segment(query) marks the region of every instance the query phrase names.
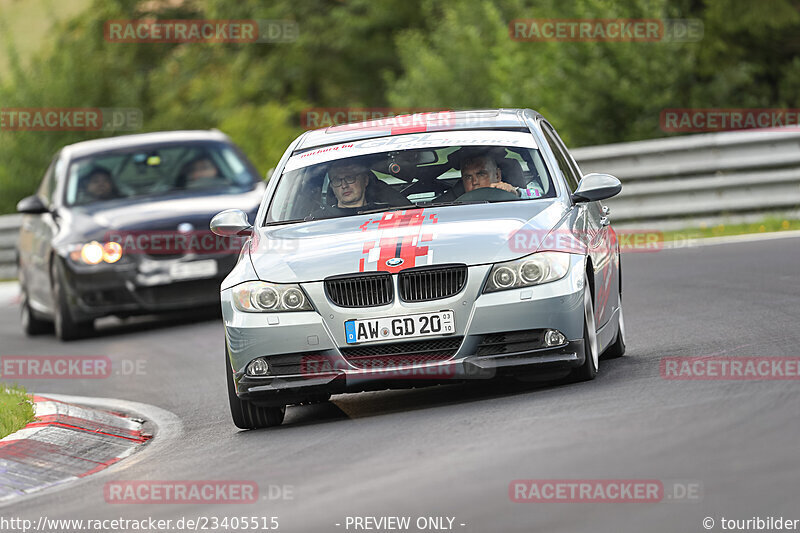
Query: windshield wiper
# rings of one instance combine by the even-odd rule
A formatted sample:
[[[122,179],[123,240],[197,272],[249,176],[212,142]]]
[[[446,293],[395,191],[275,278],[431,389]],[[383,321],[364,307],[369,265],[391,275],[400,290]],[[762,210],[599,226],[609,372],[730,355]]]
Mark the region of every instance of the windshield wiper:
[[[293,224],[303,222],[305,222],[309,220],[313,220],[313,216],[312,218],[294,219],[282,221],[275,221],[267,222],[263,225],[264,227],[269,226],[281,225],[286,224]]]
[[[415,204],[409,204],[405,206],[389,206],[371,209],[359,211],[358,210],[357,214],[370,214],[374,213],[394,211],[410,209],[416,208],[418,206]]]
[[[394,211],[421,208],[437,207],[458,205],[481,204],[491,203],[487,200],[474,200],[472,201],[462,201],[440,202],[426,202],[424,201],[406,205],[407,206],[396,206],[392,207],[390,206],[368,210],[358,211],[358,214],[369,214],[373,213]]]
[[[418,202],[416,205],[419,207],[437,207],[459,205],[484,204],[491,203],[487,200],[473,200],[471,201],[460,201],[438,202]]]

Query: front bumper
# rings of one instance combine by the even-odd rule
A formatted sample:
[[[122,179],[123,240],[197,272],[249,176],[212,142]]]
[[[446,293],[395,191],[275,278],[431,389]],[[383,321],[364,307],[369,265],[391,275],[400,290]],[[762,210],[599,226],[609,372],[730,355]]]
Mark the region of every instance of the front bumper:
[[[506,376],[527,376],[543,379],[562,377],[572,369],[583,364],[585,356],[583,339],[569,342],[557,348],[490,356],[471,356],[460,359],[423,365],[393,367],[379,370],[337,369],[329,371],[258,377],[241,374],[238,380],[237,388],[239,397],[264,406],[298,404],[318,396],[399,388],[410,388],[479,379],[489,379]]]
[[[151,258],[143,256],[125,260],[115,264],[79,265],[63,259],[65,276],[64,285],[72,315],[77,320],[87,320],[112,315],[124,316],[165,312],[196,307],[217,305],[219,301],[219,286],[236,262],[236,256],[230,254],[216,255],[184,256],[172,258]],[[216,274],[207,277],[200,275],[195,278],[177,280],[170,275],[170,268],[175,264],[209,260],[217,262]]]
[[[480,294],[489,269],[488,265],[470,267],[467,286],[455,297],[420,303],[393,302],[385,306],[366,309],[346,309],[335,307],[326,299],[322,282],[302,284],[316,311],[280,313],[247,313],[239,311],[232,305],[230,289],[222,290],[221,298],[228,354],[239,396],[260,404],[285,404],[300,403],[316,395],[410,387],[469,379],[485,379],[503,375],[535,374],[547,377],[563,375],[584,362],[583,335],[583,258],[576,254],[569,274],[561,280],[534,287]],[[454,310],[456,331],[450,336],[431,337],[417,342],[420,348],[404,347],[406,353],[425,354],[421,361],[417,356],[398,356],[383,367],[379,364],[357,365],[352,347],[345,342],[344,320],[444,310]],[[245,371],[247,364],[257,357],[264,357],[272,369],[268,376],[249,376]],[[564,345],[547,348],[541,341],[544,329],[558,329],[569,339]],[[359,344],[367,354],[374,347],[372,361],[383,361],[379,348],[411,343],[384,341]]]

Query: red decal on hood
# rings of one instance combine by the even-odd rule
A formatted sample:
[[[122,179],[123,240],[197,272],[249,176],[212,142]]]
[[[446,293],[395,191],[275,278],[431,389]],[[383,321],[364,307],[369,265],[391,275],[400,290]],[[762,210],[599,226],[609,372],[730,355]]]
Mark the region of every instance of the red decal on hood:
[[[435,214],[426,215],[423,208],[390,212],[383,213],[380,219],[369,220],[360,226],[362,231],[378,231],[375,240],[365,242],[362,251],[365,256],[359,259],[359,271],[384,271],[395,273],[403,269],[416,266],[417,257],[427,257],[427,265],[432,261],[432,250],[427,246],[420,246],[424,242],[429,242],[433,240],[434,234],[430,232],[423,233],[425,226],[439,222]],[[399,264],[391,265],[386,263],[390,260],[394,260]]]

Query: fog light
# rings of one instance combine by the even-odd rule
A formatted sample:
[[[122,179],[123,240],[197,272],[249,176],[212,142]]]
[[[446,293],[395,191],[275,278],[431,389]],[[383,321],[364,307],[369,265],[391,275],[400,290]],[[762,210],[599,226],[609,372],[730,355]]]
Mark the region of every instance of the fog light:
[[[263,376],[268,374],[269,370],[269,366],[267,362],[262,358],[257,358],[250,362],[247,367],[247,374],[255,376]]]
[[[567,340],[566,337],[559,331],[550,329],[546,331],[544,338],[546,346],[550,347],[564,344]]]

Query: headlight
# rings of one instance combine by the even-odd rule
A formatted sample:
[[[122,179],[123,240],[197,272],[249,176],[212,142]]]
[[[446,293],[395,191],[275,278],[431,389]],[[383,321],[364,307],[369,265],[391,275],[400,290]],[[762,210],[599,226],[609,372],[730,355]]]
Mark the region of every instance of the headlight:
[[[73,262],[91,265],[96,265],[102,262],[111,263],[117,263],[122,257],[123,253],[122,246],[116,242],[107,242],[103,244],[95,241],[85,244],[77,244],[69,247],[69,257]]]
[[[233,303],[238,310],[246,312],[275,312],[298,311],[309,311],[314,309],[298,284],[276,284],[258,281],[253,281],[241,284],[233,288]]]
[[[94,265],[100,263],[103,258],[103,247],[97,242],[92,242],[83,246],[80,252],[80,257],[85,263]]]
[[[122,247],[119,243],[115,242],[108,242],[103,245],[103,260],[108,263],[114,263],[120,260],[122,256]]]
[[[562,252],[539,252],[518,260],[496,264],[491,269],[484,293],[537,285],[561,279],[567,274],[570,263],[570,254]]]

